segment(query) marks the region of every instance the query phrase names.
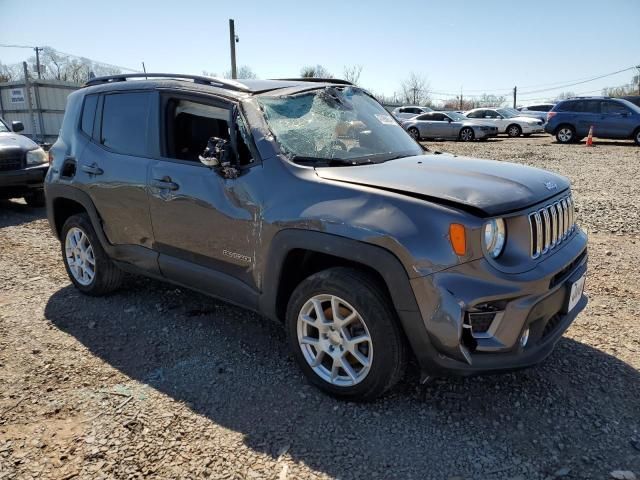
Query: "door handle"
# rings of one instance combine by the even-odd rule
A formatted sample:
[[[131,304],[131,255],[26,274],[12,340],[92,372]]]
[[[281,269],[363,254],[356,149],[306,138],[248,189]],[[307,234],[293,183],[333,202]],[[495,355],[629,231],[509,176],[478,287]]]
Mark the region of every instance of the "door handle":
[[[179,189],[179,185],[171,180],[171,177],[166,176],[161,179],[154,179],[151,183],[152,186],[161,189],[170,190],[174,191]]]
[[[95,164],[89,165],[83,165],[81,166],[81,170],[89,174],[94,175],[101,175],[105,172],[104,171],[94,163]]]

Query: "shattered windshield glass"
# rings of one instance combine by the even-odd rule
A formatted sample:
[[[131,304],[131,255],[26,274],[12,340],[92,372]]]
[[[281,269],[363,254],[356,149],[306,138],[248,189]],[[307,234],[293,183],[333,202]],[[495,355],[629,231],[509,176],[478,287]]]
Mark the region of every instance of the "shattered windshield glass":
[[[381,105],[360,89],[352,87],[327,87],[284,97],[261,97],[259,101],[266,120],[277,141],[284,152],[290,155],[293,161],[310,163],[316,165],[338,164],[353,165],[379,162],[412,155],[421,155],[423,151]]]

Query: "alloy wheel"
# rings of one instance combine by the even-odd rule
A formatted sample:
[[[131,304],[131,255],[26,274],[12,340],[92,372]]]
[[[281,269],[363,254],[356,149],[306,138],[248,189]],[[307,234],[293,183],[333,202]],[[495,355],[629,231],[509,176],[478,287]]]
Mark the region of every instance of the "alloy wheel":
[[[471,141],[473,138],[473,131],[469,128],[465,128],[461,131],[460,135],[462,140],[466,142],[467,141]]]
[[[558,138],[561,142],[566,143],[570,142],[572,140],[573,134],[572,130],[566,127],[562,128],[558,131]]]
[[[373,346],[371,336],[363,319],[353,306],[335,295],[321,294],[312,297],[304,304],[298,315],[297,328],[298,343],[306,361],[316,375],[332,385],[347,387],[357,384],[363,380],[369,372],[373,361]]]
[[[90,285],[95,277],[96,261],[92,245],[88,237],[84,231],[77,227],[74,227],[68,230],[65,240],[65,249],[66,261],[70,271],[76,281],[81,285],[86,286]]]
[[[412,128],[408,130],[410,134],[416,141],[419,141],[420,137],[419,132],[416,128]]]

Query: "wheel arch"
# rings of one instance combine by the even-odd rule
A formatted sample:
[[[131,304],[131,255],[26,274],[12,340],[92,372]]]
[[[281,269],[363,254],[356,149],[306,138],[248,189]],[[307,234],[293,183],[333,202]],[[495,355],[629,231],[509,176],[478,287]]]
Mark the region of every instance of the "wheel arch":
[[[425,368],[425,353],[432,351],[432,346],[415,297],[407,272],[398,258],[391,252],[381,247],[327,233],[294,229],[286,229],[277,233],[272,240],[265,267],[262,293],[259,301],[261,313],[272,319],[282,321],[290,295],[301,280],[312,274],[314,269],[318,271],[338,265],[355,267],[370,272],[377,279],[388,294],[399,319],[401,329],[421,367]]]
[[[63,185],[47,185],[46,192],[47,206],[47,210],[50,226],[57,238],[60,238],[60,233],[65,221],[72,215],[80,213],[87,213],[100,242],[105,250],[109,250],[110,244],[106,237],[102,228],[102,223],[98,213],[89,195],[74,187]]]

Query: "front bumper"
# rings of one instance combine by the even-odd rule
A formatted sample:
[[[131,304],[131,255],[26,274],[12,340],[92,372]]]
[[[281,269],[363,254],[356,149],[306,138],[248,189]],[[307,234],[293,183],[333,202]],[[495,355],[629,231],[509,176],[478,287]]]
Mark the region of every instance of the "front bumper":
[[[525,134],[544,133],[545,129],[544,130],[544,125],[523,125],[522,128],[522,132]]]
[[[15,195],[19,196],[23,194],[42,189],[45,176],[49,167],[48,163],[24,169],[5,171],[0,171],[0,196],[6,197]]]
[[[486,138],[497,137],[498,135],[498,129],[494,128],[490,130],[483,130],[476,128],[475,127],[474,132],[476,139],[482,139]]]
[[[569,313],[565,313],[569,285],[587,272],[586,235],[578,229],[573,238],[562,248],[540,263],[532,270],[518,274],[501,273],[482,258],[429,276],[412,279],[412,285],[431,347],[415,354],[425,376],[438,376],[450,374],[467,375],[519,369],[539,363],[550,354],[558,340],[588,302],[583,294],[577,304]],[[500,311],[486,333],[476,337],[468,327],[469,313],[486,304],[500,305]],[[523,348],[520,337],[529,328],[529,340]]]

